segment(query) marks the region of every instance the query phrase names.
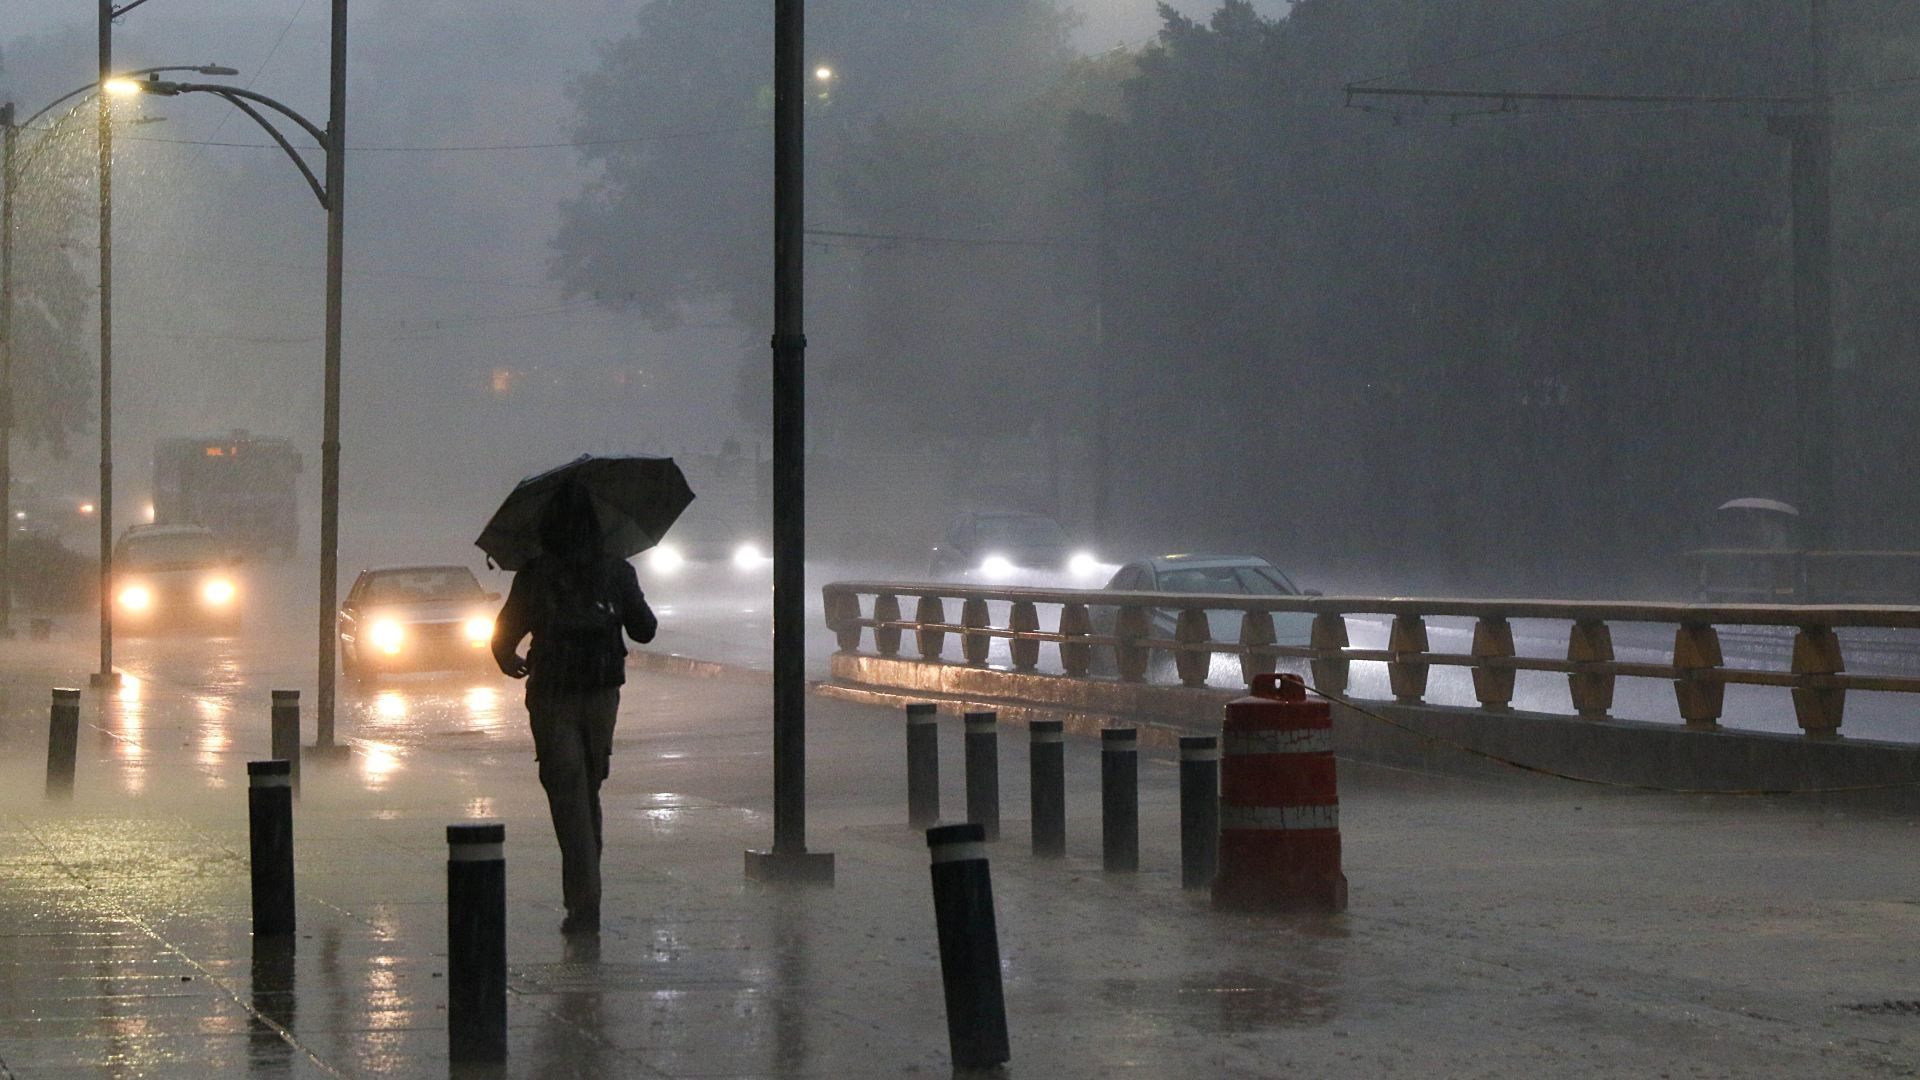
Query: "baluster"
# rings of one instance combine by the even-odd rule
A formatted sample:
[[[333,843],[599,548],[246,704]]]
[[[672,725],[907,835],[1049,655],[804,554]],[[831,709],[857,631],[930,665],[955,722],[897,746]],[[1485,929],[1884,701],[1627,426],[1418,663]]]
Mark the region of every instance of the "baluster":
[[[1181,645],[1208,645],[1205,651],[1179,650],[1175,652],[1176,670],[1182,685],[1189,687],[1204,686],[1210,670],[1213,653],[1211,647],[1210,625],[1205,609],[1189,608],[1182,610],[1177,617],[1174,637]]]
[[[1032,672],[1037,668],[1040,646],[1040,641],[1014,638],[1010,640],[1009,648],[1013,669],[1022,672]],[[1016,632],[1029,633],[1039,631],[1039,621],[1034,603],[1027,601],[1014,602],[1010,612],[1009,629]]]
[[[1093,632],[1092,619],[1088,608],[1085,604],[1073,603],[1062,606],[1058,631],[1063,637],[1080,638],[1091,636]],[[1058,645],[1062,668],[1067,675],[1078,678],[1086,677],[1091,667],[1092,645],[1063,641]]]
[[[944,599],[934,595],[924,595],[919,598],[916,608],[915,621],[918,625],[916,629],[916,641],[919,653],[924,660],[933,661],[940,660],[944,645],[945,630],[929,629],[931,625],[945,624]]]
[[[858,596],[850,591],[838,589],[828,589],[825,597],[826,619],[828,625],[835,633],[838,649],[841,653],[854,653],[858,651],[862,635],[862,628],[859,624],[860,608]]]
[[[1803,685],[1811,681],[1803,677],[1802,684],[1791,689],[1798,724],[1807,738],[1822,739],[1837,738],[1844,710],[1845,689]],[[1801,676],[1836,674],[1845,670],[1840,644],[1834,631],[1827,627],[1801,627],[1793,645],[1792,672]]]
[[[1672,664],[1678,670],[1674,685],[1679,710],[1687,728],[1699,730],[1716,730],[1723,708],[1725,685],[1709,673],[1725,663],[1716,629],[1709,624],[1683,623],[1677,628]]]
[[[1242,614],[1239,643],[1246,648],[1239,656],[1240,670],[1245,683],[1250,686],[1257,675],[1274,672],[1277,667],[1277,656],[1270,652],[1262,651],[1260,647],[1273,645],[1277,639],[1272,613],[1250,610]]]
[[[1483,617],[1476,621],[1472,644],[1472,655],[1479,661],[1472,669],[1472,679],[1476,696],[1482,709],[1489,712],[1510,712],[1517,672],[1513,668],[1488,665],[1485,660],[1496,658],[1513,658],[1516,654],[1511,626],[1507,619],[1500,617]]]
[[[1399,657],[1429,652],[1428,636],[1423,617],[1415,615],[1395,615],[1391,628],[1388,649],[1397,658],[1388,662],[1390,686],[1396,701],[1402,704],[1418,704],[1422,702],[1427,684],[1429,665],[1423,662],[1403,660]]]
[[[1568,675],[1570,696],[1575,709],[1582,718],[1602,720],[1607,718],[1614,699],[1615,676],[1608,672],[1575,672]],[[1567,660],[1577,663],[1611,663],[1615,658],[1609,624],[1592,618],[1574,621],[1570,631]]]
[[[1150,649],[1133,643],[1146,638],[1150,635],[1151,623],[1148,609],[1130,605],[1119,608],[1115,622],[1115,636],[1121,642],[1114,647],[1116,669],[1121,681],[1140,682],[1145,680],[1148,671]]]
[[[966,632],[962,634],[962,650],[965,661],[969,666],[981,667],[986,665],[991,638],[983,633]],[[978,598],[969,598],[963,601],[962,612],[962,626],[972,630],[986,628],[989,624],[987,600]]]
[[[1309,645],[1316,651],[1310,667],[1315,689],[1325,694],[1344,695],[1348,689],[1351,661],[1345,658],[1342,652],[1350,644],[1345,616],[1337,613],[1316,614],[1311,625]]]
[[[874,629],[875,650],[881,657],[897,657],[902,639],[902,630],[896,626],[887,627],[876,625]],[[897,622],[901,620],[901,612],[897,596],[890,593],[883,593],[876,596],[873,609],[874,623]]]

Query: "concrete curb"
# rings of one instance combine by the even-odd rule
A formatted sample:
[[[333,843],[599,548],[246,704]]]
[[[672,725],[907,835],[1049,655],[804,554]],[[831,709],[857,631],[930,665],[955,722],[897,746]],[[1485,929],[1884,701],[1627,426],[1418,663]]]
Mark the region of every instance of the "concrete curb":
[[[772,685],[772,672],[745,666],[700,659],[675,653],[664,653],[643,649],[630,652],[627,663],[629,667],[650,671],[703,678],[726,679],[758,684]]]
[[[1140,745],[1155,749],[1176,750],[1181,735],[1217,733],[1217,729],[1204,730],[1142,720],[1136,717],[1069,709],[1050,705],[1030,705],[994,698],[974,698],[917,693],[834,683],[819,683],[812,688],[815,694],[836,700],[895,709],[914,703],[933,703],[937,712],[958,716],[969,710],[994,710],[1002,722],[1024,726],[1035,720],[1060,720],[1066,733],[1096,739],[1102,729],[1114,726],[1134,726],[1138,730]]]

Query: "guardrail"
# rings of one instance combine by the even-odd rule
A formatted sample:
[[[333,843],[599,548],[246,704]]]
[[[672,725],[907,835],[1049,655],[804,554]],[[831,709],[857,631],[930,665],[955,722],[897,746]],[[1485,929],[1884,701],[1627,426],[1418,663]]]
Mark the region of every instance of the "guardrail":
[[[1384,661],[1395,702],[1422,704],[1432,666],[1468,667],[1480,709],[1510,712],[1518,671],[1565,674],[1574,710],[1583,718],[1608,719],[1620,676],[1672,680],[1679,717],[1689,728],[1715,730],[1722,715],[1725,687],[1733,684],[1789,688],[1803,735],[1818,739],[1838,736],[1848,690],[1920,693],[1920,677],[1847,673],[1837,631],[1868,628],[1920,630],[1920,606],[1801,606],[1421,598],[1211,595],[895,582],[838,582],[823,587],[826,619],[843,653],[858,654],[869,629],[877,656],[899,657],[909,634],[920,660],[943,664],[947,636],[958,637],[962,664],[985,668],[994,640],[1004,638],[1012,671],[1038,673],[1042,645],[1055,645],[1064,677],[1089,679],[1099,649],[1120,682],[1147,683],[1155,650],[1172,654],[1178,682],[1187,687],[1205,686],[1214,655],[1237,656],[1243,680],[1275,670],[1283,658],[1305,659],[1315,687],[1334,695],[1346,694],[1353,661]],[[1787,671],[1727,666],[1718,627],[1775,627],[1793,631],[1791,665]],[[1620,661],[1614,655],[1611,623],[1665,624],[1674,628],[1672,652],[1666,663]],[[1568,622],[1566,658],[1518,655],[1511,623],[1519,618]],[[1430,649],[1427,618],[1472,618],[1471,646],[1465,654]],[[1385,616],[1392,619],[1385,649],[1351,648],[1346,619],[1356,615]],[[1312,615],[1305,644],[1280,643],[1275,632],[1275,614]],[[1224,642],[1211,637],[1209,612],[1240,614],[1238,639]],[[1174,613],[1172,637],[1153,637],[1154,612]],[[1054,630],[1041,628],[1041,608],[1058,606]],[[1004,623],[990,621],[990,602],[1007,604]],[[912,618],[902,617],[902,597],[914,600]],[[959,621],[949,619],[948,601],[959,602]]]

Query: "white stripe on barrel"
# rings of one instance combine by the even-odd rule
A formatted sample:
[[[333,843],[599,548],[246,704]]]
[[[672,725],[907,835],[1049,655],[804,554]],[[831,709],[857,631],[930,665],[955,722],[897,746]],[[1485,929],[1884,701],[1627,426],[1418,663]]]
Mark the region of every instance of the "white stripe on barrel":
[[[267,789],[274,788],[290,788],[292,784],[291,774],[283,773],[277,774],[249,774],[249,786],[253,788]]]
[[[1224,750],[1228,755],[1330,753],[1333,749],[1332,729],[1328,728],[1232,731],[1224,733]]]
[[[1223,829],[1288,830],[1334,829],[1338,827],[1338,805],[1306,806],[1250,806],[1222,805],[1220,809],[1220,824]]]

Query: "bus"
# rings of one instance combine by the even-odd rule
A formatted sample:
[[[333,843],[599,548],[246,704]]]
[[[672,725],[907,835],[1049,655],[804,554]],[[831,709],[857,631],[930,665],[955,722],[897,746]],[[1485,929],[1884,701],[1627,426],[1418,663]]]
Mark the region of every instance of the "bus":
[[[290,440],[234,430],[223,436],[167,438],[158,443],[154,459],[153,522],[164,525],[200,525],[209,528],[236,552],[290,557],[298,550],[299,532],[295,479],[302,470],[302,459]]]

